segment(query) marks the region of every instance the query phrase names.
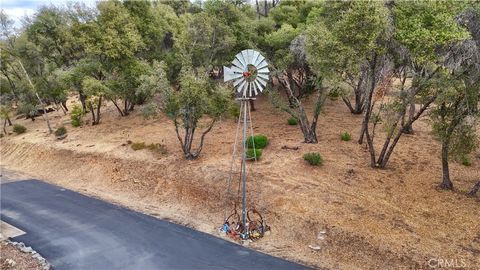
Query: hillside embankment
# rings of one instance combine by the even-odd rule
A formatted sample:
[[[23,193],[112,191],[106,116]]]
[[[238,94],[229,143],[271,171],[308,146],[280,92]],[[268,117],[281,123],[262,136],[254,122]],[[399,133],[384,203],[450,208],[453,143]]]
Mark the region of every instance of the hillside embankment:
[[[468,167],[452,162],[451,172],[456,191],[444,191],[437,188],[441,178],[440,145],[432,136],[427,117],[415,122],[415,134],[402,137],[386,170],[376,170],[369,167],[369,155],[365,148],[354,141],[360,129],[361,116],[350,115],[341,101],[328,101],[319,120],[319,144],[304,144],[299,127],[286,125],[288,116],[272,108],[267,100],[260,99],[253,114],[255,133],[268,135],[270,141],[260,161],[250,164],[249,187],[249,202],[262,212],[272,229],[270,234],[256,242],[250,243],[250,247],[314,267],[330,269],[384,269],[427,268],[439,259],[465,262],[466,268],[476,269],[480,267],[480,199],[465,196],[480,176],[480,152],[475,153],[472,166]],[[200,158],[193,161],[184,160],[172,123],[165,117],[146,120],[136,113],[123,117],[118,116],[111,105],[105,107],[100,125],[74,128],[69,125],[69,117],[57,112],[49,114],[54,127],[67,126],[68,136],[63,140],[57,140],[45,132],[45,123],[40,117],[34,122],[22,119],[14,122],[27,126],[27,133],[19,135],[9,135],[1,139],[1,164],[5,169],[23,172],[40,179],[146,213],[216,235],[225,215],[225,202],[236,123],[231,118],[220,121],[208,135]],[[167,150],[167,154],[155,153],[147,149],[134,151],[128,142],[163,143]],[[323,166],[314,168],[303,161],[302,156],[308,152],[320,152],[325,160]],[[353,136],[353,141],[346,142],[339,140],[342,131],[349,131]],[[380,141],[383,135],[380,129],[376,138]],[[285,145],[299,150],[281,149]]]

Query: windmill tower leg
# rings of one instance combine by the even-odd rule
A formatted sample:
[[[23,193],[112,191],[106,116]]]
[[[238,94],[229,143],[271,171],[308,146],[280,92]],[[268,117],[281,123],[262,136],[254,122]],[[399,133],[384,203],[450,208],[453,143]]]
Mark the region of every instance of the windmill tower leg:
[[[246,158],[247,152],[246,154],[247,148],[247,113],[249,104],[249,100],[245,99],[242,99],[243,106],[242,107],[244,108],[243,113],[244,122],[243,133],[243,150],[241,170],[242,192],[242,225],[245,231],[246,234],[247,230],[246,225],[247,217],[247,209],[246,186],[246,162],[247,156]]]

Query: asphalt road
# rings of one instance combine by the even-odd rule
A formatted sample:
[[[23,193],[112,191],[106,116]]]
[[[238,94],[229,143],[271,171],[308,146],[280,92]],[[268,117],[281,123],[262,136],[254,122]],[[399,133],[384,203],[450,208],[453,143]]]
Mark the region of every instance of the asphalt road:
[[[12,240],[23,242],[38,252],[50,262],[54,269],[99,269],[103,270],[112,269],[146,270],[151,269],[265,269],[271,270],[290,269],[307,269],[304,266],[261,253],[201,232],[124,208],[37,180],[26,180],[22,181],[6,182],[0,185],[1,199],[0,218],[27,233]]]

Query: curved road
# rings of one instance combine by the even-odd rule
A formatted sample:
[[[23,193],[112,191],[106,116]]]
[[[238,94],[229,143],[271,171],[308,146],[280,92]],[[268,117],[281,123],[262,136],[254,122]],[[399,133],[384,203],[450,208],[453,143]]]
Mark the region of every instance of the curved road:
[[[303,266],[249,249],[207,234],[182,226],[146,215],[71,191],[36,180],[26,180],[3,183],[0,187],[1,193],[0,217],[6,221],[27,233],[12,239],[23,242],[38,252],[49,261],[55,270],[66,269],[139,269],[143,270],[154,269],[267,269],[271,270],[290,269],[308,269]]]

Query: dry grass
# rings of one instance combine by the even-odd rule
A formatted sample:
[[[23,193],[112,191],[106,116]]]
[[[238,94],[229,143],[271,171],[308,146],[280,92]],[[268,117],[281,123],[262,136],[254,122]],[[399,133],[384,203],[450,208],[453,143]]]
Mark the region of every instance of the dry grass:
[[[263,97],[256,104],[257,111],[253,113],[255,134],[267,134],[270,144],[264,149],[261,161],[249,164],[252,172],[249,179],[250,202],[265,214],[267,221],[273,228],[271,234],[250,246],[263,251],[320,268],[343,269],[393,269],[401,267],[426,268],[429,258],[464,259],[471,268],[480,267],[480,198],[468,198],[466,194],[480,176],[480,159],[474,159],[470,168],[452,162],[451,171],[456,190],[452,192],[436,189],[441,179],[440,145],[433,139],[427,119],[421,119],[414,126],[416,134],[403,136],[386,170],[374,170],[369,167],[369,155],[365,148],[355,143],[362,117],[350,115],[341,101],[328,101],[319,121],[319,144],[302,144],[303,139],[298,126],[289,126],[285,120],[288,116],[272,108]],[[184,161],[172,124],[167,118],[146,121],[136,114],[121,119],[112,107],[105,107],[101,125],[69,129],[69,135],[64,141],[57,141],[45,133],[45,124],[40,118],[33,123],[25,120],[17,121],[28,127],[28,133],[1,139],[2,164],[8,168],[27,172],[57,184],[106,199],[162,218],[166,218],[215,235],[224,215],[223,205],[236,124],[233,120],[222,120],[207,136],[201,157],[194,161]],[[156,155],[150,151],[135,151],[125,144],[126,140],[162,143],[168,148],[168,155]],[[301,157],[308,152],[322,153],[323,167],[309,166]],[[68,123],[69,116],[61,116],[60,111],[53,121],[58,126]],[[351,133],[354,139],[348,142],[340,141],[339,134],[345,131]],[[319,245],[321,251],[312,251],[307,245]],[[285,146],[300,147],[298,151],[281,149]],[[384,136],[379,129],[378,140]],[[318,234],[325,230],[325,237]]]

